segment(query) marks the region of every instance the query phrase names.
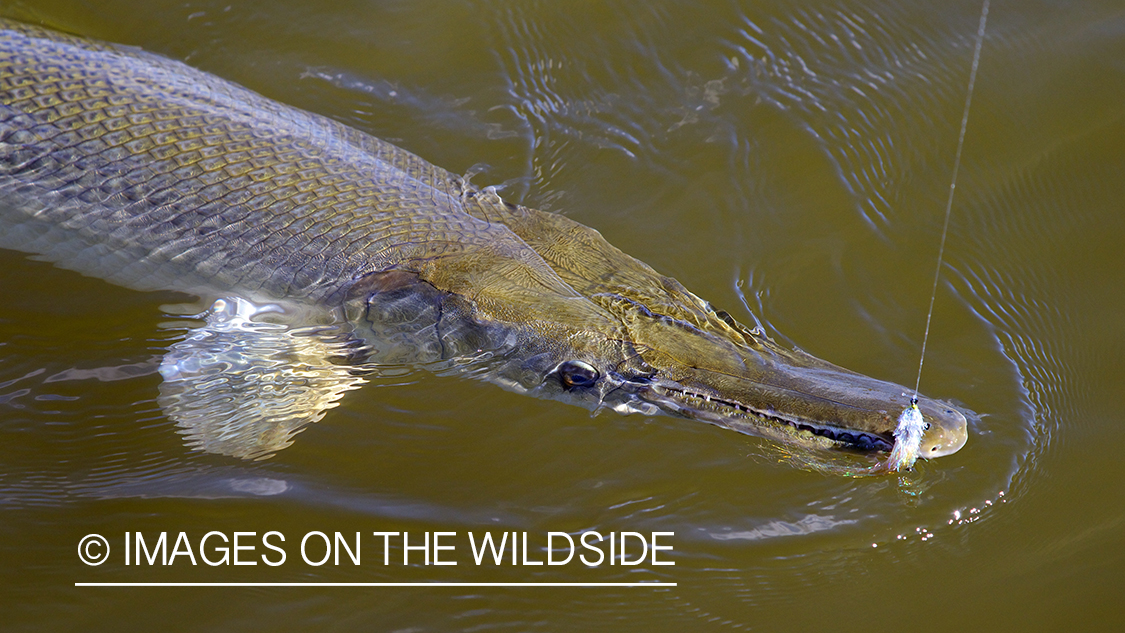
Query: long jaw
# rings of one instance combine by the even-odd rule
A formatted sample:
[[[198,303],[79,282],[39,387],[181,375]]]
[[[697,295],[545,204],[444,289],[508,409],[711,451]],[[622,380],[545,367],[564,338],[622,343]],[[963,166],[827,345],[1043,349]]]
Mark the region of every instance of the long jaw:
[[[761,435],[813,448],[831,448],[860,450],[866,452],[891,450],[894,440],[890,433],[875,433],[845,428],[821,421],[787,413],[774,408],[761,409],[742,403],[675,385],[666,384],[651,386],[652,399],[659,402],[663,409],[680,416],[707,422],[750,434]]]
[[[848,371],[802,353],[783,352],[762,363],[763,355],[742,356],[742,372],[717,371],[693,367],[676,371],[674,378],[655,375],[633,390],[637,398],[655,405],[668,414],[689,418],[807,448],[824,449],[842,449],[854,452],[873,453],[890,451],[896,442],[893,434],[900,414],[909,405],[911,393],[904,387]],[[924,458],[935,458],[955,453],[967,441],[967,421],[964,415],[952,406],[920,396],[919,407],[927,425],[918,454]],[[748,360],[758,360],[758,368],[748,367]]]

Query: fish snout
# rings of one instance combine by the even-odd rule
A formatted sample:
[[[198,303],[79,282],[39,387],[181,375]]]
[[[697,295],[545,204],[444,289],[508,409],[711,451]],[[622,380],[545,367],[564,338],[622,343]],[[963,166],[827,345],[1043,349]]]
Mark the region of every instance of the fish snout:
[[[918,403],[928,427],[923,436],[917,457],[929,459],[946,456],[955,453],[965,445],[968,437],[968,426],[967,419],[964,414],[948,404],[931,400]]]

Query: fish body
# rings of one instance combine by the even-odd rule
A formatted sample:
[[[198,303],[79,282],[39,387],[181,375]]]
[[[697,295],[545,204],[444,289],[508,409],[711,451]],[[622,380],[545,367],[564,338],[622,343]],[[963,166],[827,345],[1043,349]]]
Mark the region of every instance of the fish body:
[[[73,270],[138,290],[178,290],[217,302],[202,330],[173,345],[162,366],[161,406],[196,448],[247,458],[268,457],[360,383],[359,372],[337,372],[341,365],[413,364],[485,380],[522,393],[620,413],[669,414],[804,446],[886,451],[896,444],[894,414],[906,404],[903,387],[859,374],[773,342],[606,241],[597,231],[567,218],[515,205],[396,146],[319,115],[286,106],[210,74],[150,53],[11,21],[0,21],[0,247],[28,252]],[[964,415],[938,401],[922,398],[917,409],[931,427],[916,451],[927,458],[956,452],[967,439]],[[265,319],[282,330],[252,324]]]

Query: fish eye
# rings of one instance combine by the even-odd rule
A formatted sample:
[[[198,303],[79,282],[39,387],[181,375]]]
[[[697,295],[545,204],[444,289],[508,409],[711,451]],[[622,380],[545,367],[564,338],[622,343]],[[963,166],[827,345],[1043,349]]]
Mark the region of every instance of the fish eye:
[[[563,385],[567,388],[585,387],[592,386],[598,379],[601,376],[597,369],[588,363],[578,360],[569,360],[560,364],[557,370],[558,374]]]

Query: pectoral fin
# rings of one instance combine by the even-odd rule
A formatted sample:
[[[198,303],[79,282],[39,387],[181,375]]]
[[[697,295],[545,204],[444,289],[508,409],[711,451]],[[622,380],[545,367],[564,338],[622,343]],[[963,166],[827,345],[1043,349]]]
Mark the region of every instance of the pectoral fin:
[[[174,344],[164,357],[159,371],[164,378],[158,402],[165,413],[181,428],[189,446],[207,452],[255,460],[266,459],[292,443],[292,437],[309,424],[319,421],[328,409],[335,407],[344,393],[366,382],[350,366],[340,361],[352,351],[348,337],[319,328],[293,328],[285,325],[252,321],[253,316],[267,310],[242,299],[225,299],[217,301],[208,313],[205,326],[192,331],[187,338]]]

